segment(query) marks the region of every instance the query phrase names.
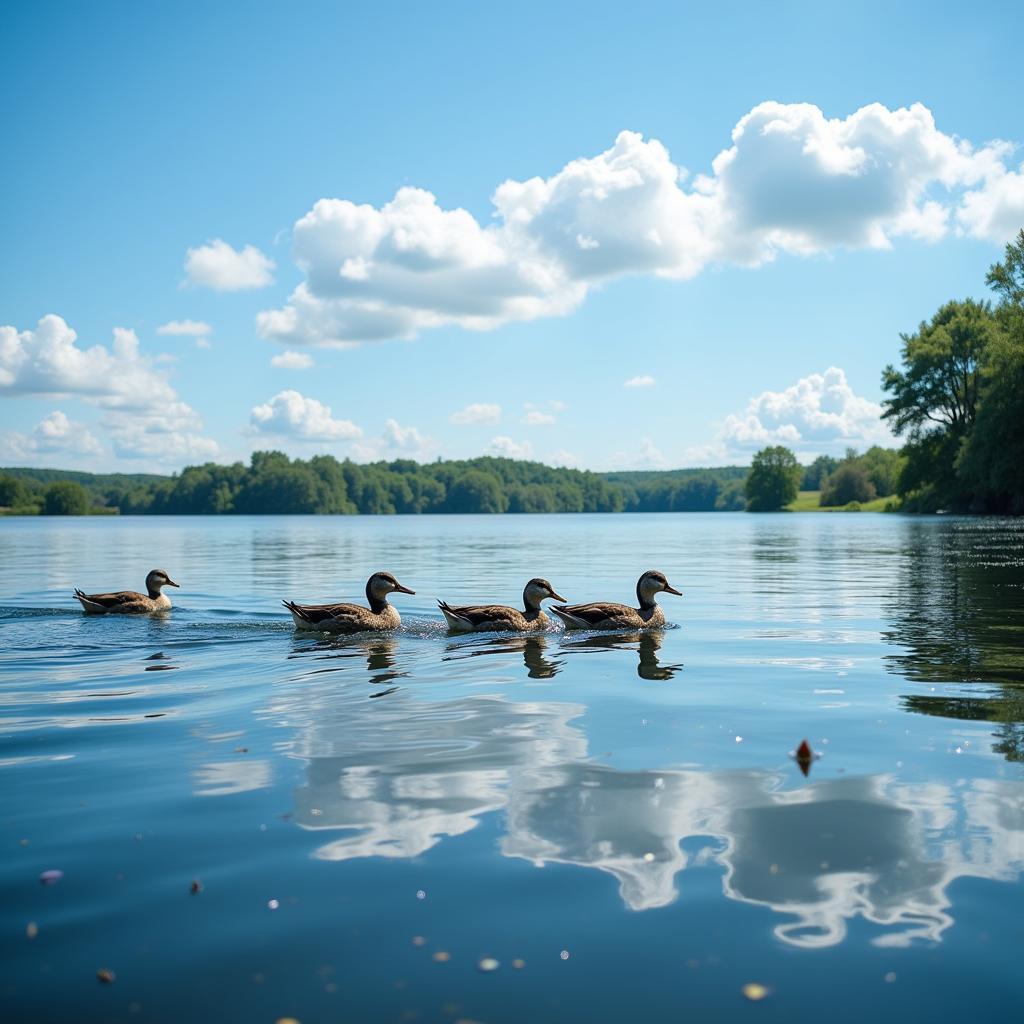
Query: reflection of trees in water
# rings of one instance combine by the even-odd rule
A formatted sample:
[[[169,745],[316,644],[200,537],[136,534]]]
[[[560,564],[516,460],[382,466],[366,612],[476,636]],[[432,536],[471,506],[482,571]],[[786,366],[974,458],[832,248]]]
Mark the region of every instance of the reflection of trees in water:
[[[683,668],[682,664],[661,663],[658,654],[664,641],[664,633],[658,630],[604,633],[580,637],[570,633],[563,637],[560,647],[565,652],[590,651],[636,650],[638,657],[637,675],[644,680],[661,681],[670,679]]]
[[[828,779],[789,791],[775,772],[710,773],[694,770],[622,771],[588,762],[586,736],[573,722],[585,712],[581,705],[559,702],[511,702],[493,695],[424,702],[405,689],[385,702],[331,701],[307,706],[295,753],[309,762],[305,782],[295,790],[296,823],[324,836],[314,856],[337,861],[370,856],[408,859],[475,827],[484,813],[506,811],[501,853],[537,863],[559,862],[602,871],[616,878],[625,906],[638,911],[669,905],[686,893],[686,872],[709,864],[720,866],[725,897],[769,907],[784,918],[775,927],[780,940],[801,947],[829,946],[844,941],[850,921],[859,916],[882,929],[876,944],[906,945],[918,939],[939,940],[952,923],[949,883],[964,876],[1014,881],[1024,867],[1024,809],[1017,784],[1001,780],[905,785],[890,777]]]
[[[903,572],[891,606],[891,626],[882,636],[903,649],[887,658],[888,670],[916,682],[988,684],[971,693],[902,696],[905,710],[949,718],[997,723],[994,749],[1011,760],[1024,760],[1024,528],[1016,521],[958,520],[938,525],[931,521],[907,523],[906,541],[899,555]]]

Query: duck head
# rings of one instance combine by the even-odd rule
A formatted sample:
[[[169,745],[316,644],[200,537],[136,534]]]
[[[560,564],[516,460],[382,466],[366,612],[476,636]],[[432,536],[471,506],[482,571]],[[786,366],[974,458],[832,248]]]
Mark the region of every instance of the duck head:
[[[529,581],[524,589],[523,596],[525,608],[529,611],[540,611],[541,602],[546,599],[552,599],[564,602],[566,599],[557,593],[546,579],[540,578],[534,578]]]
[[[395,576],[389,572],[382,571],[373,574],[366,583],[366,595],[371,608],[377,608],[387,603],[388,594],[399,592],[413,595],[414,591],[399,583]]]
[[[682,597],[682,593],[670,585],[665,575],[657,570],[648,570],[639,579],[637,585],[637,596],[641,608],[647,608],[654,604],[656,595],[662,591]]]
[[[159,596],[163,587],[166,586],[179,587],[179,585],[171,579],[165,570],[159,569],[153,569],[147,574],[146,581],[146,585],[149,597],[155,598]]]

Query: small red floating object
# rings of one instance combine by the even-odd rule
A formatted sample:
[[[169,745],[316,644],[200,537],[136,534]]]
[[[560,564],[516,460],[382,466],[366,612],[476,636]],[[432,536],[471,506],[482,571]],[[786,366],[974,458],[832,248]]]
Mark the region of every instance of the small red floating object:
[[[810,767],[814,758],[814,754],[807,740],[805,738],[799,746],[795,754],[795,758],[804,776],[807,777],[809,773]]]

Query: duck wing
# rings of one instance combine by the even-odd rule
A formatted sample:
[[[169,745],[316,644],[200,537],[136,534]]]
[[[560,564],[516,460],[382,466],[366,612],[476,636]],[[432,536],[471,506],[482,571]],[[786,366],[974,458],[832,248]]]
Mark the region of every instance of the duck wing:
[[[136,610],[143,611],[148,609],[151,600],[141,593],[129,591],[95,594],[87,594],[76,588],[74,595],[86,610],[127,612]]]
[[[635,614],[635,610],[619,603],[607,602],[594,602],[585,604],[569,605],[551,605],[551,610],[561,618],[564,622],[577,628],[595,627],[610,620],[628,618],[631,614]]]
[[[524,622],[523,612],[508,606],[497,605],[453,607],[440,600],[438,604],[449,623],[457,628],[474,628],[487,627],[497,629],[522,629]]]
[[[317,605],[302,605],[289,601],[283,601],[284,606],[301,619],[312,626],[317,626],[340,622],[357,621],[359,617],[367,614],[367,610],[357,605],[345,603],[340,603]]]

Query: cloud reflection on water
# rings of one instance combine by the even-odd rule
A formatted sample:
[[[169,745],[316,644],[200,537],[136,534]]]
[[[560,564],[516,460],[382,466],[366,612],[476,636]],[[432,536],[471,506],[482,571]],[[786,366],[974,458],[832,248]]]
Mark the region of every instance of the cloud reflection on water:
[[[615,877],[625,906],[638,911],[668,906],[678,899],[688,870],[715,863],[723,870],[722,891],[730,899],[768,907],[786,917],[773,929],[782,942],[804,948],[836,945],[845,939],[850,921],[860,916],[883,930],[872,942],[890,947],[940,939],[952,923],[948,886],[960,876],[1013,881],[1024,868],[1024,801],[1018,784],[995,779],[911,785],[891,775],[826,779],[787,791],[788,777],[776,772],[707,772],[687,769],[625,771],[588,762],[588,737],[573,721],[585,714],[585,705],[567,702],[513,702],[494,694],[430,701],[403,690],[381,702],[331,703],[311,711],[293,752],[308,762],[306,782],[295,791],[296,823],[330,835],[313,855],[335,861],[372,856],[402,858],[418,856],[449,837],[471,831],[486,812],[506,811],[501,854],[541,864],[555,862],[596,869]]]

